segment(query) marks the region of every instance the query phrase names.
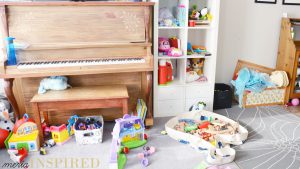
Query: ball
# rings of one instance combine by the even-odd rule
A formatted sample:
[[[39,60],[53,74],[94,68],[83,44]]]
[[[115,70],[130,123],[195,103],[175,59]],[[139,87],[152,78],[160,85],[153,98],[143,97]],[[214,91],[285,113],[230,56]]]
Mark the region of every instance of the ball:
[[[294,100],[293,98],[291,102],[293,106],[298,106],[300,102],[298,98],[295,98]]]
[[[5,146],[4,142],[7,137],[8,137],[9,133],[7,130],[1,129],[0,130],[0,148],[5,148]]]

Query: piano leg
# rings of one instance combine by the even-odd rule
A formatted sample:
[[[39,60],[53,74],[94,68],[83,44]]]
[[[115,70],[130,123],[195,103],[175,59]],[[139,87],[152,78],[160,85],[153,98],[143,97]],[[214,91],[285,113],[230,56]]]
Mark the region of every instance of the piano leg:
[[[142,90],[145,102],[146,102],[148,110],[147,113],[145,121],[145,126],[150,127],[148,126],[153,126],[153,116],[152,93],[152,73],[154,72],[143,72],[142,75]]]
[[[13,83],[14,79],[4,79],[4,90],[6,95],[8,99],[8,100],[12,106],[14,111],[14,115],[16,120],[19,119],[19,114],[20,116],[19,112],[20,114],[19,110],[15,97],[13,93]]]

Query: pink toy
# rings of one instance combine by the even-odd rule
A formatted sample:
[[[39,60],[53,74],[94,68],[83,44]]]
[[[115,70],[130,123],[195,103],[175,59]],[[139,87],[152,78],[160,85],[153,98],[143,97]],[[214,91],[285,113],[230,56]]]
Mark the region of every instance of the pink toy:
[[[158,49],[159,47],[159,52],[168,52],[170,48],[170,44],[168,39],[163,37],[159,37],[159,45]]]
[[[293,106],[298,106],[300,102],[298,98],[295,98],[294,100],[293,98],[291,102]]]
[[[170,48],[168,52],[168,56],[171,56],[178,57],[183,55],[183,53],[180,49],[172,47],[173,48]]]
[[[144,147],[144,149],[143,147],[144,151],[143,153],[139,153],[138,156],[139,159],[141,159],[141,164],[145,167],[149,165],[149,161],[147,157],[154,153],[155,151],[155,147]]]

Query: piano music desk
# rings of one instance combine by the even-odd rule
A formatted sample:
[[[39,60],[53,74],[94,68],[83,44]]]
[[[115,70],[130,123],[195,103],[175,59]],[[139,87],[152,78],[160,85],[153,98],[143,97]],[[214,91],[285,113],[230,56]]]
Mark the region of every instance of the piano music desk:
[[[109,108],[118,107],[122,108],[123,114],[128,114],[128,99],[129,97],[127,89],[125,85],[111,85],[109,86],[96,86],[76,87],[61,91],[49,91],[44,94],[36,94],[31,100],[32,108],[36,123],[38,127],[40,140],[41,144],[43,141],[43,134],[41,126],[41,121],[40,112],[43,112],[43,115],[46,122],[48,122],[48,116],[47,112],[58,110],[77,110],[86,109]]]

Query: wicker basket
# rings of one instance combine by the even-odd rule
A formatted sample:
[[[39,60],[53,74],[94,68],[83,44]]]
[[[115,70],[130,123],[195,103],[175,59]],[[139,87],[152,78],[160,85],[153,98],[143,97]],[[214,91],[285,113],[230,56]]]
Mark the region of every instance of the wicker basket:
[[[258,93],[246,91],[244,93],[242,101],[242,107],[246,108],[249,107],[261,106],[278,105],[283,105],[285,97],[286,87],[282,87],[278,88],[268,88],[266,89],[262,92]],[[236,66],[234,74],[233,79],[236,79],[236,77],[240,69],[246,67],[250,69],[256,70],[263,73],[271,74],[271,73],[276,70],[262,66],[248,62],[240,60],[239,60]],[[236,98],[237,102],[238,100],[237,95]]]

